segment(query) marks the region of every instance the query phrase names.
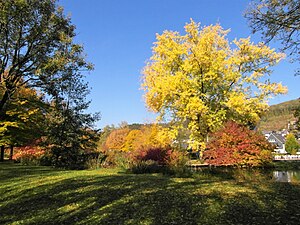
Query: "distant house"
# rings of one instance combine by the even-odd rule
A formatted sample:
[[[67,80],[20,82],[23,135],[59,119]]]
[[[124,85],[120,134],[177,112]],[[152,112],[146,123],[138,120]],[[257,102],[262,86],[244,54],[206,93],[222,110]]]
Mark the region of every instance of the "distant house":
[[[267,140],[268,138],[272,132],[273,131],[262,131],[262,133],[265,137]]]
[[[267,135],[265,135],[268,141],[276,146],[276,149],[274,151],[278,153],[285,154],[287,153],[285,149],[285,140],[284,136],[280,135],[282,134],[274,133],[270,133]]]
[[[285,137],[289,134],[289,130],[285,129],[284,129],[279,133],[284,137]]]

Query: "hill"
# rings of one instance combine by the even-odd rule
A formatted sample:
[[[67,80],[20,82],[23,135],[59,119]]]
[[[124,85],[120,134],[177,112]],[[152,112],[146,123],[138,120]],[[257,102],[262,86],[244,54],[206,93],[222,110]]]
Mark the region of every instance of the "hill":
[[[288,123],[296,120],[294,116],[294,112],[296,108],[300,106],[300,99],[295,99],[297,100],[292,100],[284,102],[279,104],[273,105],[271,105],[269,110],[262,118],[258,126],[258,129],[261,130],[276,131],[289,128],[288,127]]]
[[[294,114],[296,108],[300,107],[300,98],[298,99],[292,100],[273,105],[271,105],[269,109],[262,118],[259,124],[258,125],[258,130],[263,131],[279,131],[283,129],[287,129],[290,122],[292,122],[296,121],[296,117],[295,119]],[[151,124],[143,124],[136,123],[128,125],[129,129],[141,129],[142,126],[151,126]],[[168,126],[168,124],[160,124],[163,126]]]

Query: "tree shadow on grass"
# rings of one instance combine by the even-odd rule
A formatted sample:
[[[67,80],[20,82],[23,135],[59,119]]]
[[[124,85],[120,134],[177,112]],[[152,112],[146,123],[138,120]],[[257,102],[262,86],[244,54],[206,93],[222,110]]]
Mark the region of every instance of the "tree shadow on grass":
[[[65,170],[60,170],[49,167],[41,166],[24,166],[17,163],[9,162],[1,162],[0,165],[0,181],[2,182],[7,181],[12,179],[16,179],[20,178],[23,179],[28,176],[45,175],[55,175],[60,173]]]
[[[292,224],[300,224],[300,206],[299,202],[300,198],[300,188],[299,184],[279,183],[269,182],[264,188],[260,188],[258,183],[246,184],[240,184],[242,188],[246,187],[251,189],[253,193],[239,193],[236,198],[232,198],[227,201],[224,207],[225,213],[220,218],[221,221],[225,221],[229,224]]]
[[[160,223],[165,216],[174,219],[178,218],[185,219],[182,215],[188,215],[192,209],[186,200],[189,200],[180,197],[179,192],[168,189],[168,179],[162,179],[149,175],[134,176],[130,175],[117,175],[106,177],[86,178],[66,179],[55,183],[42,185],[19,192],[17,196],[10,196],[16,200],[3,199],[9,203],[3,205],[0,209],[1,218],[0,223],[10,223],[20,221],[26,224],[73,224],[77,223],[90,224],[121,224],[130,223],[137,224],[143,221],[156,224]],[[37,215],[41,213],[48,216]],[[190,222],[195,225],[195,220]],[[189,216],[189,220],[194,218]]]
[[[27,188],[11,189],[8,196],[3,189],[0,206],[0,224],[10,224],[18,222],[24,224],[299,224],[299,218],[294,216],[300,211],[299,201],[300,197],[300,185],[269,182],[262,184],[258,182],[240,182],[217,179],[213,181],[189,178],[173,178],[160,175],[140,175],[120,174],[104,175],[96,172],[83,172],[79,175],[68,177],[61,175],[60,179],[50,179],[46,174],[43,180]]]

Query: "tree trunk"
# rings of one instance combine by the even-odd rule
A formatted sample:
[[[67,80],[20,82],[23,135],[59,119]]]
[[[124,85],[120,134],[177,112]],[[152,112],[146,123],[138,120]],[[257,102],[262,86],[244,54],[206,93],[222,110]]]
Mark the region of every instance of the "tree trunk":
[[[0,161],[4,161],[4,146],[1,146],[1,152],[0,157]]]
[[[13,158],[13,146],[11,144],[10,149],[10,153],[9,160],[12,160]]]
[[[0,116],[2,116],[4,109],[4,107],[9,98],[9,94],[8,91],[5,91],[5,92],[1,100],[0,101]],[[0,118],[0,119],[4,119],[2,118]]]

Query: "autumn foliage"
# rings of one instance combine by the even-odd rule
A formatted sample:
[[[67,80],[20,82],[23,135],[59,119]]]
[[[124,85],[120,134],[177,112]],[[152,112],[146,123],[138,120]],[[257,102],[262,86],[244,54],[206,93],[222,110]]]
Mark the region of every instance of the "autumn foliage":
[[[232,121],[225,124],[224,128],[213,134],[212,141],[208,144],[207,149],[204,153],[204,157],[205,161],[212,165],[223,165],[246,166],[260,166],[265,164],[271,161],[272,157],[271,153],[274,148],[265,138],[265,137],[255,131],[251,130]]]
[[[161,172],[171,174],[186,174],[187,170],[186,164],[188,159],[185,153],[181,151],[177,151],[170,148],[156,147],[158,148],[148,148],[135,151],[130,154],[131,158],[131,163],[129,169],[134,173],[146,173]]]
[[[109,150],[122,151],[126,152],[147,149],[166,147],[170,146],[171,140],[166,131],[167,129],[155,124],[151,125],[146,125],[142,126],[139,130],[135,129],[130,130],[128,127],[123,127],[115,129],[109,134],[103,146],[102,145],[102,150],[106,151]]]
[[[39,164],[39,161],[44,154],[45,154],[45,150],[42,148],[38,146],[33,144],[34,145],[23,146],[25,147],[19,147],[15,149],[15,153],[16,152],[13,156],[13,160],[20,162],[24,165],[28,165]]]
[[[246,124],[251,123],[256,125],[262,114],[268,107],[267,101],[270,97],[285,93],[287,89],[279,83],[270,82],[271,67],[280,61],[284,55],[275,51],[262,43],[255,44],[248,38],[235,39],[231,42],[226,38],[230,30],[225,30],[218,24],[200,28],[200,24],[192,21],[184,26],[185,34],[173,31],[164,31],[162,35],[157,35],[157,40],[154,44],[152,56],[143,70],[142,87],[145,92],[145,101],[148,108],[159,115],[158,119],[171,119],[173,130],[178,132],[185,127],[189,132],[189,146],[196,150],[205,150],[207,136],[220,128],[225,121],[234,120]]]
[[[150,149],[145,149],[137,150],[133,155],[134,162],[135,161],[146,161],[151,160],[156,162],[160,165],[166,165],[169,160],[170,156],[172,153],[173,152],[169,149],[165,148],[148,148]]]
[[[128,128],[119,128],[121,129],[117,129],[113,130],[107,138],[105,145],[105,146],[107,149],[116,150],[124,151],[125,149],[125,144],[126,138],[130,131]]]
[[[185,172],[185,166],[187,159],[185,152],[175,150],[171,147],[172,143],[172,138],[171,138],[167,128],[161,125],[155,124],[150,124],[146,125],[142,125],[138,127],[126,126],[122,126],[112,129],[108,134],[103,132],[103,137],[106,137],[105,141],[101,141],[100,150],[105,156],[104,165],[105,167],[118,166],[129,170],[134,173],[144,173],[163,172],[174,173],[179,171],[180,173]]]

